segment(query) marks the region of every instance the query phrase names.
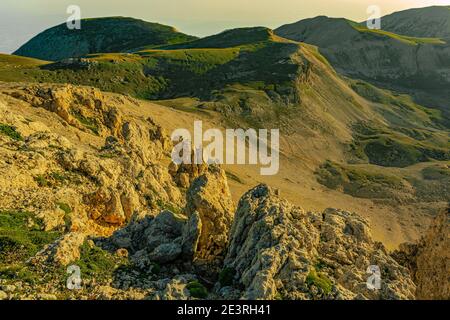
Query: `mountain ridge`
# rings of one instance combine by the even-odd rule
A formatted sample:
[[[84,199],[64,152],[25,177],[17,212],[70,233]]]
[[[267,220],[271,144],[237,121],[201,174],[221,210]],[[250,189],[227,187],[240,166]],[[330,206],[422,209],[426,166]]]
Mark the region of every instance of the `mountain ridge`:
[[[339,73],[353,78],[357,78],[368,81],[377,86],[411,94],[419,103],[423,103],[441,109],[450,125],[450,110],[448,103],[450,96],[450,64],[450,43],[444,39],[432,38],[419,38],[396,34],[381,30],[371,30],[355,22],[345,19],[320,16],[312,19],[301,20],[295,23],[282,26],[274,31],[277,35],[297,41],[301,41],[318,46],[319,50]],[[445,11],[450,12],[445,6]]]

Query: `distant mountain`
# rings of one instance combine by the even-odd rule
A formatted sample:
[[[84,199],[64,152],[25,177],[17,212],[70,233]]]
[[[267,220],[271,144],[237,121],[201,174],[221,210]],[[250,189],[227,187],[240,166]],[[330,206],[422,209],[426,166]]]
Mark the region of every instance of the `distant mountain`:
[[[275,30],[276,34],[282,37],[315,45],[319,47],[320,52],[324,55],[337,71],[347,76],[363,79],[384,87],[409,92],[428,105],[440,107],[450,116],[450,109],[448,101],[450,100],[450,41],[445,39],[433,38],[414,37],[382,30],[370,30],[365,25],[341,18],[330,18],[321,16],[315,18],[303,20],[292,24],[285,25]],[[382,20],[383,27],[393,20],[392,16]],[[431,9],[444,11],[445,13],[450,12],[447,7],[436,7]],[[405,17],[407,13],[398,13],[396,17]],[[429,13],[429,8],[416,10],[424,10],[425,16]]]
[[[178,32],[175,28],[155,23],[151,23],[132,18],[120,17],[109,17],[107,18],[82,19],[80,30],[72,30],[68,29],[65,23],[44,31],[29,41],[17,50],[14,54],[17,55],[52,61],[60,60],[73,57],[80,57],[89,54],[100,53],[123,52],[144,46],[148,46],[165,45],[194,40],[197,38]]]
[[[356,29],[351,26],[351,21],[343,18],[331,18],[324,16],[319,16],[317,17],[303,20],[293,23],[284,25],[275,30],[275,33],[283,37],[297,41],[309,43],[323,48],[339,44],[350,39],[353,39],[359,36],[360,34]]]
[[[210,36],[190,42],[172,45],[167,47],[161,47],[164,49],[199,48],[226,48],[239,46],[264,41],[272,40],[275,36],[273,30],[265,27],[250,27],[246,28],[239,28],[227,30],[215,35]]]
[[[78,60],[44,64],[38,61],[38,65],[29,67],[29,63],[10,56],[0,57],[0,66],[8,76],[5,81],[19,81],[21,77],[29,81],[66,83],[94,86],[106,91],[128,94],[140,98],[155,100],[169,100],[166,105],[196,112],[219,111],[231,127],[278,128],[291,135],[300,132],[307,136],[319,131],[321,135],[332,135],[341,145],[347,145],[352,138],[363,134],[364,138],[355,140],[355,144],[349,147],[352,161],[373,163],[384,166],[402,167],[430,159],[445,160],[450,158],[447,148],[448,140],[440,131],[444,120],[438,112],[415,104],[410,98],[383,91],[364,82],[340,78],[316,47],[276,36],[272,30],[264,28],[246,28],[227,31],[217,35],[183,44],[144,49],[131,53],[94,54]],[[358,37],[371,37],[370,33],[361,32],[343,20],[348,31]],[[393,154],[389,157],[379,157],[379,154]],[[0,72],[0,81],[5,78]],[[355,43],[357,52],[359,43]]]
[[[434,6],[432,7],[406,10],[388,15],[382,18],[382,29],[388,31],[408,36],[419,37],[433,37],[450,39],[450,6]]]

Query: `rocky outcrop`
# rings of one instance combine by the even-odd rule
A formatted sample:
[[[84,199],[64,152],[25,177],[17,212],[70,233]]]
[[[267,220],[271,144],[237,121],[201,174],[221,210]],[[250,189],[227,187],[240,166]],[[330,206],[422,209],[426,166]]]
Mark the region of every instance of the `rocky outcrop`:
[[[179,187],[187,189],[196,178],[208,171],[208,165],[204,163],[196,164],[194,160],[194,154],[192,151],[191,158],[191,164],[182,163],[178,165],[172,162],[169,166],[169,171],[173,178],[176,183]]]
[[[388,255],[382,244],[373,241],[366,221],[354,214],[333,209],[329,209],[322,213],[308,213],[282,200],[267,186],[260,185],[244,195],[239,203],[231,232],[229,249],[226,258],[224,271],[235,270],[234,283],[245,288],[241,297],[249,299],[272,299],[276,298],[295,299],[410,299],[414,297],[415,287],[409,276],[408,270],[397,263]],[[370,275],[365,274],[370,265],[378,265],[381,271],[382,285],[380,290],[372,291],[367,288],[366,281]]]
[[[191,262],[196,261],[204,263],[220,263],[227,247],[229,231],[233,218],[234,210],[225,172],[217,166],[210,166],[205,173],[195,179],[187,192],[185,215],[164,211],[158,214],[155,218],[148,216],[143,219],[133,221],[125,228],[117,231],[110,240],[115,249],[124,248],[132,252],[131,258],[142,267],[148,266],[153,263],[166,264],[178,260]]]
[[[166,210],[162,212],[155,217],[147,216],[142,219],[130,222],[128,226],[115,232],[108,241],[114,250],[119,249],[125,249],[129,252],[131,261],[137,266],[143,269],[147,268],[155,264],[166,264],[174,261],[181,257],[183,245],[183,238],[188,236],[183,233],[183,228],[186,223],[186,218],[182,216]]]
[[[73,143],[65,137],[50,132],[52,129],[43,125],[38,126],[39,122],[29,121],[13,115],[6,107],[0,111],[11,125],[17,125],[17,129],[25,138],[21,141],[15,142],[16,151],[8,151],[12,157],[29,156],[34,153],[40,165],[28,163],[34,170],[27,172],[31,181],[38,176],[43,187],[56,187],[66,194],[71,189],[71,197],[77,197],[71,202],[84,205],[79,206],[80,211],[85,211],[85,215],[100,225],[122,225],[130,220],[131,216],[147,208],[159,211],[165,203],[177,203],[183,206],[183,198],[167,168],[161,164],[170,147],[170,141],[164,130],[150,118],[141,119],[125,116],[119,108],[125,102],[120,98],[111,100],[105,97],[99,90],[92,88],[57,85],[32,85],[24,87],[16,85],[5,85],[1,93],[12,98],[10,103],[23,103],[27,106],[45,109],[44,116],[51,117],[56,115],[55,121],[68,128],[67,137],[82,139],[87,143]],[[85,145],[91,140],[103,139],[104,145],[97,150],[90,145]],[[77,224],[76,222],[72,225],[78,230],[84,228],[87,223]],[[13,166],[26,167],[27,163],[12,161]],[[66,185],[58,182],[69,182],[69,175],[77,184]],[[14,172],[21,172],[21,168],[14,168]],[[49,180],[58,180],[50,185]],[[12,180],[23,181],[23,177]],[[49,212],[55,208],[48,208]]]
[[[194,255],[195,259],[209,261],[213,261],[217,258],[223,255],[228,243],[228,236],[234,214],[234,207],[228,186],[225,171],[215,166],[210,166],[207,172],[193,181],[187,192],[186,200],[187,204],[185,210],[186,214],[190,217],[194,215],[198,215],[198,219],[201,224],[195,222],[197,218],[195,218],[193,223],[199,231],[199,238]]]
[[[184,198],[163,162],[169,160],[170,140],[162,128],[150,118],[142,118],[127,114],[122,106],[132,102],[123,97],[107,97],[97,89],[67,85],[36,85],[4,84],[0,90],[0,122],[15,132],[15,136],[0,135],[0,194],[2,198],[0,210],[13,210],[31,212],[42,221],[44,230],[65,232],[64,236],[36,256],[38,261],[50,261],[64,266],[79,258],[79,247],[88,236],[109,236],[118,228],[126,224],[136,216],[155,215],[166,207],[175,208],[184,206]],[[155,260],[165,260],[157,256],[161,249],[171,249],[172,257],[182,249],[160,248],[155,253]],[[22,113],[29,115],[25,118]]]
[[[450,231],[450,215],[449,208],[437,216],[431,225],[427,233],[416,243],[406,243],[401,245],[399,249],[393,253],[395,259],[410,269],[413,279],[417,286],[416,295],[416,299],[445,300],[450,300],[450,284],[449,280],[450,268],[450,241],[449,237]]]
[[[53,263],[57,265],[65,266],[72,262],[77,261],[80,257],[80,246],[83,244],[87,237],[86,234],[76,232],[72,232],[66,234],[54,243],[48,246],[42,251],[37,253],[35,257],[32,258],[30,262],[35,264],[42,263]]]

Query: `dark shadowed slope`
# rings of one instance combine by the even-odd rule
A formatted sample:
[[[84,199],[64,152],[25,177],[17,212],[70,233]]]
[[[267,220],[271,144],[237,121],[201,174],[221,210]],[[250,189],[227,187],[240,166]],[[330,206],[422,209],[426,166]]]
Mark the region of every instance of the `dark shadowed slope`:
[[[450,6],[434,6],[432,7],[406,10],[388,15],[382,18],[382,29],[388,31],[409,36],[420,37],[427,37],[450,38]]]
[[[151,23],[132,18],[120,17],[110,17],[106,18],[82,19],[80,30],[69,30],[65,23],[44,31],[29,41],[16,51],[14,54],[24,56],[53,61],[73,57],[78,57],[94,53],[124,52],[138,47],[147,46],[165,45],[193,40],[197,38],[178,32],[175,28],[155,23]]]

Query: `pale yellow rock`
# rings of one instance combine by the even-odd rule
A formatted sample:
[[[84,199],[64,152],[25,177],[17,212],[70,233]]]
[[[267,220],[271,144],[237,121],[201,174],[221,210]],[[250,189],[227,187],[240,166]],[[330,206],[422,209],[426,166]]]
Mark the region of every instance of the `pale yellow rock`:
[[[201,230],[195,254],[195,258],[208,261],[212,261],[223,255],[228,243],[228,236],[234,214],[234,206],[229,189],[226,176],[224,171],[218,167],[211,166],[208,171],[194,180],[187,192],[186,200],[187,202],[185,210],[188,216],[198,212],[201,223]]]

